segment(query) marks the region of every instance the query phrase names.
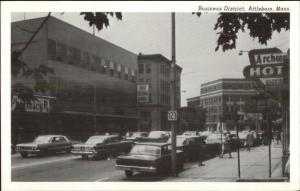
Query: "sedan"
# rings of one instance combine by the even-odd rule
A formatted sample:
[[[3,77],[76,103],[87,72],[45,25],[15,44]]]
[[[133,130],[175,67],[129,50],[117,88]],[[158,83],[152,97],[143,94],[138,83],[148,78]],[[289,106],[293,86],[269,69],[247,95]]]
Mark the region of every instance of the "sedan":
[[[19,152],[23,158],[27,157],[29,153],[30,154],[37,154],[43,156],[49,153],[54,153],[62,151],[64,151],[68,153],[71,151],[72,145],[72,144],[66,136],[60,135],[42,135],[37,137],[32,141],[34,142],[17,144],[16,147],[16,152]]]
[[[132,146],[133,142],[131,141],[121,141],[119,136],[117,135],[97,135],[95,136],[91,136],[85,143],[79,144],[75,144],[71,152],[75,155],[81,155],[83,159],[87,159],[90,157],[96,158],[101,157],[106,157],[113,156],[117,155],[121,153],[128,153],[130,150]]]
[[[119,170],[124,170],[127,177],[132,177],[134,172],[140,172],[157,173],[158,175],[162,175],[171,172],[171,145],[167,143],[148,142],[146,143],[137,143],[132,149],[128,155],[122,155],[117,158],[115,167]],[[182,151],[176,151],[176,157],[177,171],[179,172],[183,169],[184,163],[184,156]]]

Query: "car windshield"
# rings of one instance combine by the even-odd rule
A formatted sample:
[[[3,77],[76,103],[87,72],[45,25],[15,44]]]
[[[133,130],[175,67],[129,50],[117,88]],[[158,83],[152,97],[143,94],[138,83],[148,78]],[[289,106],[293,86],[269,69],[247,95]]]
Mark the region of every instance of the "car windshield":
[[[134,137],[138,137],[142,136],[142,133],[138,132],[135,132],[130,136]]]
[[[130,154],[147,155],[160,155],[160,147],[151,145],[135,145],[130,152]]]
[[[185,144],[186,140],[186,138],[184,137],[177,137],[176,139],[176,143],[177,145],[175,146],[183,146]]]
[[[89,138],[86,142],[86,144],[90,144],[103,143],[103,142],[106,138],[107,137],[93,136]]]
[[[167,135],[162,132],[158,131],[153,131],[149,133],[148,137],[151,138],[159,138],[167,136]]]
[[[44,136],[40,136],[38,137],[33,141],[36,143],[49,143],[50,142],[50,138],[52,137]]]

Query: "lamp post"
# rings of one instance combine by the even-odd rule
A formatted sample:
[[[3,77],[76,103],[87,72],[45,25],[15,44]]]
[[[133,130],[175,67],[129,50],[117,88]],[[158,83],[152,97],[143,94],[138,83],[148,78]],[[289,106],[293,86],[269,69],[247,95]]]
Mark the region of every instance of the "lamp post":
[[[240,152],[239,147],[240,149],[239,133],[238,118],[238,109],[236,101],[228,103],[225,104],[230,105],[234,106],[233,107],[233,112],[235,124],[236,133],[237,143],[238,141],[237,148],[237,157],[238,161],[237,159],[238,171],[238,178],[240,178]]]
[[[234,102],[234,106],[235,110],[234,108],[235,118],[236,131],[237,143],[238,141],[237,149],[238,169],[238,178],[240,178],[240,155],[239,146],[240,148],[239,142],[240,144],[239,137],[239,132],[238,117],[238,108],[236,102]]]

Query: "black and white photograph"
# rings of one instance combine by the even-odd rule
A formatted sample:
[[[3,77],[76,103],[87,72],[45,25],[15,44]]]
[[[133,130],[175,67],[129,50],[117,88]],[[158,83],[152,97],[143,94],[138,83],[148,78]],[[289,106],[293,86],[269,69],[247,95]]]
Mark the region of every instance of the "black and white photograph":
[[[299,2],[267,2],[237,3],[195,2],[187,8],[178,2],[156,2],[156,6],[149,8],[154,3],[146,2],[134,6],[136,2],[124,2],[114,7],[118,3],[91,2],[86,6],[81,2],[49,3],[20,2],[24,8],[13,7],[19,2],[3,2],[1,10],[6,9],[1,18],[1,56],[1,162],[5,169],[0,172],[7,182],[3,190],[111,190],[132,190],[131,185],[140,185],[141,190],[153,189],[158,190],[172,189],[177,190],[206,189],[200,185],[208,183],[207,190],[237,189],[236,185],[263,184],[258,189],[295,190],[299,185],[299,54],[299,16]],[[89,187],[76,186],[76,183],[84,183]],[[231,187],[224,188],[223,183],[230,183]],[[34,187],[40,183],[45,183],[43,187]],[[100,188],[105,183],[113,185]],[[64,183],[59,189],[56,183]],[[67,7],[74,3],[75,9]],[[31,11],[28,7],[38,5]],[[130,8],[120,7],[127,4]],[[217,187],[211,187],[215,182]]]

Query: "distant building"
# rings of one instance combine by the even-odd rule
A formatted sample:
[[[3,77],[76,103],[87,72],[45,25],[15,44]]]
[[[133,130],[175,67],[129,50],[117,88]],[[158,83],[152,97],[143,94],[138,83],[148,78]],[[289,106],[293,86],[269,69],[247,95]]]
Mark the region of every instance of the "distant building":
[[[200,107],[201,106],[200,101],[200,96],[195,96],[197,97],[188,98],[187,101],[187,106],[190,107]]]
[[[138,102],[138,115],[139,117],[138,128],[143,131],[158,130],[170,130],[170,125],[167,120],[167,111],[170,110],[171,99],[170,95],[171,73],[171,61],[162,55],[160,54],[154,54],[148,55],[138,54],[138,61],[137,84],[140,85],[147,85],[149,89],[149,99],[145,101]],[[175,94],[176,100],[175,104],[178,109],[180,106],[180,77],[182,68],[176,65],[176,92]]]
[[[201,105],[206,111],[206,127],[210,130],[217,130],[217,124],[222,120],[225,124],[227,129],[234,129],[234,127],[236,116],[241,123],[244,118],[246,106],[257,93],[257,91],[252,80],[240,79],[219,79],[207,83],[201,84],[201,94],[200,99]]]
[[[124,49],[53,17],[50,17],[46,24],[43,26],[26,51],[22,54],[22,59],[27,63],[29,67],[37,67],[41,65],[47,66],[54,69],[54,74],[49,74],[49,80],[51,87],[45,92],[35,92],[38,98],[48,104],[46,112],[27,110],[20,112],[16,110],[12,110],[12,135],[17,139],[32,139],[36,134],[56,133],[60,133],[80,138],[85,138],[95,133],[114,132],[122,133],[131,130],[136,130],[137,125],[136,104],[136,85],[137,63],[137,55]],[[32,35],[32,31],[35,31],[41,24],[44,18],[38,18],[36,19],[27,20],[12,23],[11,44],[13,51],[22,49]],[[12,89],[17,82],[21,81],[25,84],[33,87],[32,81],[24,79],[14,78],[12,81]]]
[[[191,107],[187,106],[189,107],[181,107],[179,110],[179,124],[180,124],[178,129],[182,132],[185,131],[204,131],[205,129],[205,110],[202,108],[198,106],[199,107]]]

